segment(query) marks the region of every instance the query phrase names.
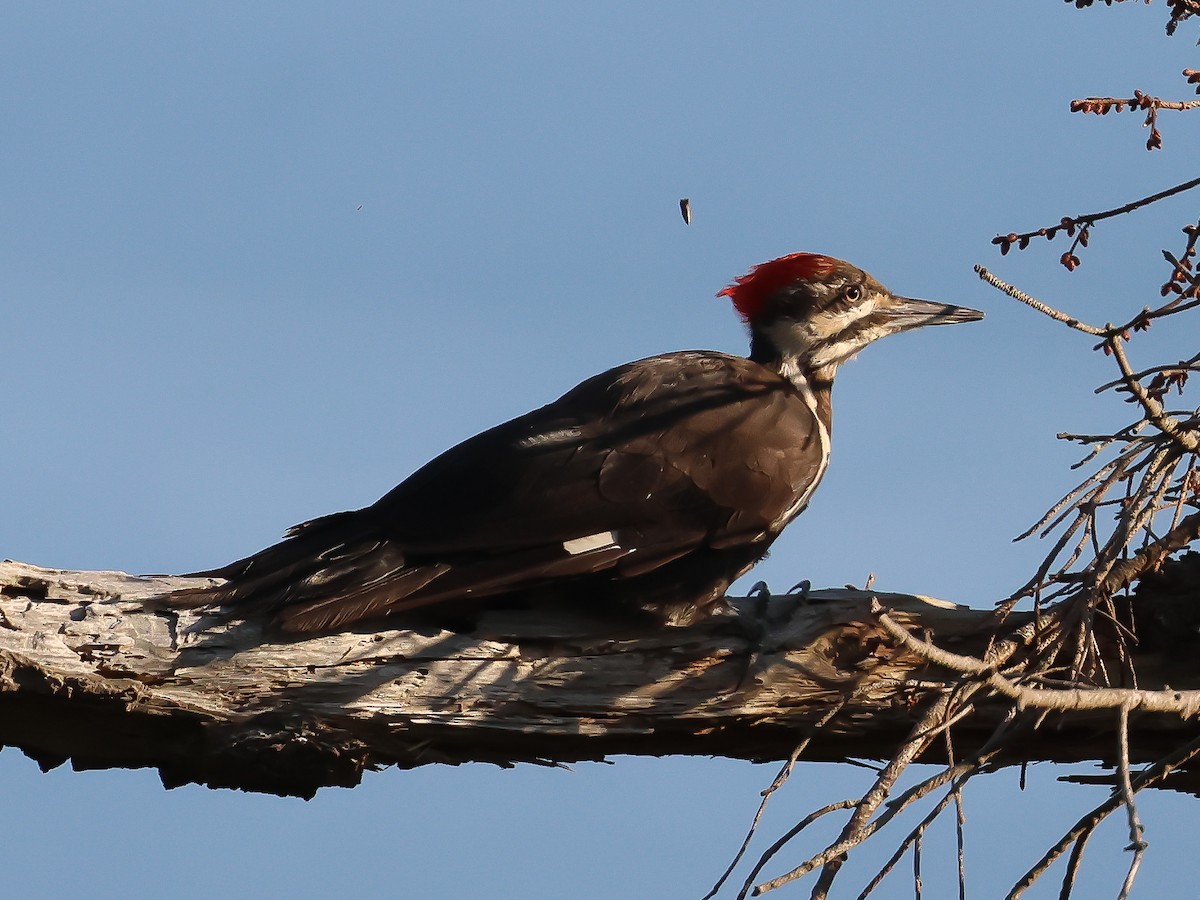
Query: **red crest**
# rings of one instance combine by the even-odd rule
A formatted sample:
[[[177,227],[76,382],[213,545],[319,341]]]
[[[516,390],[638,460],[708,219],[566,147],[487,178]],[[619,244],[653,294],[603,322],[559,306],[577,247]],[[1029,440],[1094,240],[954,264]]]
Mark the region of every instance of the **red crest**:
[[[768,298],[794,282],[802,280],[815,280],[828,276],[836,266],[837,260],[818,254],[797,252],[757,265],[715,296],[729,296],[739,315],[747,322],[754,322],[761,313]]]

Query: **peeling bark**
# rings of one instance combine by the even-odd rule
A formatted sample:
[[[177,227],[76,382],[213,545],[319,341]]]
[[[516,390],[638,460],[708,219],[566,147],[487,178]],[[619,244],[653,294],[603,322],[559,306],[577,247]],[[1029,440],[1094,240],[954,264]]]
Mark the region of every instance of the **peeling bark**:
[[[991,613],[917,596],[848,590],[813,591],[804,598],[774,597],[764,608],[754,599],[731,600],[733,611],[691,627],[614,635],[572,618],[512,612],[483,620],[473,634],[391,628],[282,641],[253,622],[221,623],[202,613],[149,610],[143,601],[167,590],[207,583],[206,579],[63,571],[0,562],[0,744],[18,747],[47,769],[70,760],[77,769],[155,766],[167,787],[190,783],[309,797],[321,786],[354,786],[365,769],[468,762],[560,764],[618,754],[722,756],[760,761],[785,758],[837,704],[844,707],[816,733],[804,756],[809,759],[885,758],[901,742],[930,698],[955,677],[895,645],[869,611],[873,597],[892,611],[892,618],[959,654],[980,655],[996,624]],[[1115,720],[1082,713],[1062,715],[1012,748],[1002,762],[1108,760],[1115,754]],[[1135,761],[1152,759],[1196,733],[1196,724],[1165,716],[1143,716],[1132,722],[1131,751]],[[1138,660],[1140,687],[1200,688],[1194,652],[1183,666],[1168,641]],[[984,742],[1009,706],[995,697],[954,729],[959,754]]]

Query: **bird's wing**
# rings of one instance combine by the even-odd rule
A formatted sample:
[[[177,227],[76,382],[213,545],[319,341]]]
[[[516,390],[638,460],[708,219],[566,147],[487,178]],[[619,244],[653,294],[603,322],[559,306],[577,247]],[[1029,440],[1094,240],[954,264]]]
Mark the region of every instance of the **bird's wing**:
[[[820,473],[819,428],[814,413],[784,379],[751,361],[709,351],[642,359],[591,378],[551,404],[472,437],[435,458],[370,507],[298,525],[288,540],[213,573],[231,579],[206,601],[234,605],[249,601],[271,607],[284,630],[313,631],[339,627],[351,621],[470,596],[477,598],[563,578],[606,571],[633,578],[701,549],[761,540],[797,503],[793,484],[815,481]]]
[[[627,552],[660,545],[677,545],[763,533],[794,502],[793,483],[811,481],[820,460],[816,416],[783,378],[748,360],[716,353],[695,352],[641,360],[594,377],[547,406],[471,438],[433,460],[368,509],[411,555],[442,557],[467,553],[495,553],[549,546],[581,548],[611,533]]]

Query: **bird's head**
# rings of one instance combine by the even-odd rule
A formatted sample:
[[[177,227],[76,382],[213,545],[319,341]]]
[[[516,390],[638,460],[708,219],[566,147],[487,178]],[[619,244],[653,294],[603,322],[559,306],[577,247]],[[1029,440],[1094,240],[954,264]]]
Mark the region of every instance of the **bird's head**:
[[[837,367],[876,339],[892,334],[934,324],[950,324],[981,319],[984,314],[974,309],[902,297],[891,292],[869,274],[842,260],[810,253],[794,253],[756,266],[717,295],[727,296],[752,332],[751,359],[778,366],[787,374],[796,369],[804,378],[831,381]]]

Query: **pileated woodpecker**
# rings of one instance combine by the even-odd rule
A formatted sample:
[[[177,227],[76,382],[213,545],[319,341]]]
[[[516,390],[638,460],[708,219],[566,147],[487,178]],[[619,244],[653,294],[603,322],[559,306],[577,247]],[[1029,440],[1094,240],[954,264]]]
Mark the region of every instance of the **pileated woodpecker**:
[[[977,310],[896,296],[860,268],[824,255],[796,253],[757,266],[718,294],[729,298],[752,334],[748,359],[712,351],[675,352],[627,363],[586,380],[550,404],[470,438],[430,461],[371,506],[318,518],[293,527],[283,541],[239,561],[196,575],[224,579],[219,585],[167,594],[166,605],[222,607],[231,617],[264,611],[283,632],[305,633],[337,629],[365,620],[433,607],[448,611],[518,601],[583,603],[598,611],[636,610],[673,625],[691,622],[719,606],[728,586],[761,559],[786,525],[806,507],[830,460],[831,386],[838,366],[879,337],[928,325],[982,319]]]

